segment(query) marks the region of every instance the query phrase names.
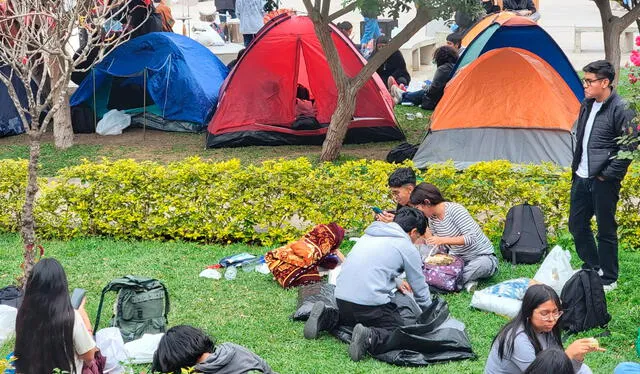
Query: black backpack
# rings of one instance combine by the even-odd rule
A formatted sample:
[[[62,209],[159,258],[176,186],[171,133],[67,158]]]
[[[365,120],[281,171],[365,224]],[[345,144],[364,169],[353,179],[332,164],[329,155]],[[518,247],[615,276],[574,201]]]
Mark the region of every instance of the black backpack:
[[[573,275],[566,283],[563,288],[561,294],[561,298],[564,312],[560,321],[562,327],[571,333],[575,333],[585,331],[597,327],[605,327],[611,319],[611,315],[607,311],[607,305],[604,290],[598,274],[593,270],[580,270]]]
[[[500,243],[500,248],[502,255],[505,260],[511,260],[512,264],[520,263],[531,264],[538,263],[543,257],[546,252],[548,247],[546,233],[546,227],[544,221],[544,217],[540,208],[524,203],[513,207],[508,211],[504,231]]]
[[[406,143],[402,143],[391,150],[386,157],[386,161],[390,163],[401,163],[407,160],[412,160],[416,153],[417,153],[418,147],[417,145],[413,145],[405,142]]]
[[[18,288],[11,285],[0,289],[0,305],[7,305],[15,308],[19,308],[22,302],[23,296],[23,292]]]

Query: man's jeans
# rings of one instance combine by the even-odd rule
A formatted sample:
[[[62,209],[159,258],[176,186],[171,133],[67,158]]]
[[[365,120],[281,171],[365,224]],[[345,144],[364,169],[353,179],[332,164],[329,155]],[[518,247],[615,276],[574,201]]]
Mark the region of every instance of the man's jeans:
[[[569,229],[574,239],[577,253],[584,263],[582,268],[598,269],[602,270],[602,284],[607,285],[616,281],[618,277],[618,252],[617,225],[615,217],[617,203],[619,199],[620,181],[616,179],[601,181],[596,178],[582,178],[575,176],[572,184],[570,202]],[[591,227],[591,219],[595,215],[598,229],[597,236],[597,247]]]

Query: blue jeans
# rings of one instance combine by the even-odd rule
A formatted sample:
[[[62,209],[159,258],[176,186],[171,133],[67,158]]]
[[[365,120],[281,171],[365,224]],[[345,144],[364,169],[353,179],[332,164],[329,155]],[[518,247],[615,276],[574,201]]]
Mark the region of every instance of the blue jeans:
[[[614,374],[640,374],[640,363],[627,362],[623,362],[618,365],[614,370]]]
[[[402,98],[401,102],[410,102],[417,106],[421,105],[422,104],[422,100],[425,93],[425,90],[418,90],[420,91],[410,92],[406,92],[402,94]]]

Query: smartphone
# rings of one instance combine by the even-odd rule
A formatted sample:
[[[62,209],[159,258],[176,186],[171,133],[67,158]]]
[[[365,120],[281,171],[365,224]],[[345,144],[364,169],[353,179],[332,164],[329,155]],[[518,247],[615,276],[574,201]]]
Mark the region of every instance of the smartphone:
[[[86,294],[86,290],[84,289],[79,288],[75,288],[71,296],[71,303],[73,308],[77,310],[80,306],[82,302],[82,301]]]
[[[375,207],[375,206],[371,208],[376,214],[382,214],[384,213],[379,207]]]

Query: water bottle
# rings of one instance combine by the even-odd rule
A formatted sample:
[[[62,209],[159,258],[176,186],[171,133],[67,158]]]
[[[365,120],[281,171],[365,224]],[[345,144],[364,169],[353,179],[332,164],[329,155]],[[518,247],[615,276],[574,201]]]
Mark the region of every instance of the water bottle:
[[[235,266],[228,266],[226,269],[225,274],[224,272],[225,279],[230,280],[231,280],[235,279],[237,274],[237,270]]]

